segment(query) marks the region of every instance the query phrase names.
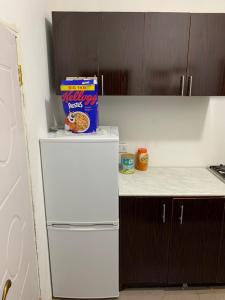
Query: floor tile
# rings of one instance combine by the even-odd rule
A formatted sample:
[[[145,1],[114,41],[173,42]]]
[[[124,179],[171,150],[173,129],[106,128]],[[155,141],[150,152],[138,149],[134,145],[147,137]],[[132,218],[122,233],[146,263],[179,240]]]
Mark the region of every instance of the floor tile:
[[[146,300],[160,300],[162,299],[164,295],[164,291],[163,290],[155,289],[143,289],[138,290],[127,290],[120,293],[120,299],[125,300],[139,300],[137,299]]]
[[[198,294],[199,298],[199,300],[215,300],[216,298],[215,299],[216,295],[213,293],[209,293],[211,292],[207,293],[204,293]]]
[[[205,288],[193,289],[189,288],[184,290],[180,289],[171,288],[161,289],[128,289],[120,292],[119,300],[225,300],[225,291],[224,287],[222,288],[215,288],[209,287],[211,288]]]
[[[219,287],[215,287],[213,288],[215,293],[218,293],[223,294],[224,293],[225,295],[225,287],[223,286]]]
[[[121,291],[119,299],[122,300],[163,300],[164,295],[164,291],[159,289],[141,289],[135,290],[131,289],[129,290]]]
[[[215,297],[214,299],[217,300],[225,300],[225,293],[216,293],[218,292],[214,293]]]
[[[214,293],[214,288],[212,287],[207,288],[203,287],[201,288],[196,289],[196,293],[199,294],[210,294]]]
[[[165,296],[164,296],[163,300],[199,300],[199,295],[194,291],[169,291],[171,292],[166,292]]]

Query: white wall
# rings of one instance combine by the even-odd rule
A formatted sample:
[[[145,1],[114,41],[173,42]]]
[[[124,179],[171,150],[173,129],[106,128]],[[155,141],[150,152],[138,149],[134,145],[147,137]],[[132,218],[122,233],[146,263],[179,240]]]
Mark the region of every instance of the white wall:
[[[136,151],[137,147],[144,146],[148,147],[150,154],[150,163],[154,166],[203,166],[225,162],[225,120],[224,116],[225,110],[225,97],[215,97],[210,99],[206,97],[122,97],[115,98],[111,97],[103,97],[100,101],[100,123],[108,125],[118,125],[120,129],[120,135],[121,141],[128,142],[128,148],[131,152]]]
[[[14,0],[0,0],[0,22],[8,24],[17,30],[19,33],[20,56],[23,70],[24,82],[24,93],[25,115],[26,120],[29,149],[30,167],[35,218],[36,223],[37,245],[38,252],[39,270],[41,277],[41,296],[43,300],[51,299],[51,295],[49,269],[45,223],[44,212],[40,158],[38,141],[40,136],[45,134],[47,130],[46,120],[45,103],[49,98],[49,87],[46,42],[45,22],[46,4],[46,0],[22,0],[18,1]]]
[[[225,1],[221,0],[217,1],[203,0],[191,0],[187,1],[181,0],[121,0],[88,0],[84,1],[74,0],[48,0],[48,4],[49,12],[55,10],[70,11],[135,11],[162,11],[185,12],[225,12]]]
[[[103,97],[100,101],[100,124],[109,125],[119,125],[121,141],[128,143],[128,150],[135,151],[137,147],[145,146],[149,147],[151,164],[155,166],[203,166],[211,164],[225,162],[225,119],[223,116],[225,112],[225,97],[214,97],[210,98],[204,97]],[[171,1],[141,0],[128,0],[124,1],[118,0],[111,1],[101,0],[86,1],[70,0],[65,1],[59,0],[48,0],[49,18],[51,22],[51,11],[57,10],[68,11],[167,11],[194,12],[225,12],[225,1],[185,1],[175,0]],[[59,117],[57,109],[57,114],[56,118],[61,124],[64,117]],[[57,101],[60,105],[59,97],[57,97]]]

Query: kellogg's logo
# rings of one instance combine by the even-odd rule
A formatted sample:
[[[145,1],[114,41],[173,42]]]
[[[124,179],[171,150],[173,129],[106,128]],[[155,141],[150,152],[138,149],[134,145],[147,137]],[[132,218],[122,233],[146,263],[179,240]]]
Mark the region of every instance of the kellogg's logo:
[[[62,96],[62,100],[63,102],[74,101],[83,101],[84,103],[84,105],[94,105],[97,101],[97,95],[85,95],[83,91],[76,91],[78,92],[71,91],[67,91],[69,92],[65,92]]]

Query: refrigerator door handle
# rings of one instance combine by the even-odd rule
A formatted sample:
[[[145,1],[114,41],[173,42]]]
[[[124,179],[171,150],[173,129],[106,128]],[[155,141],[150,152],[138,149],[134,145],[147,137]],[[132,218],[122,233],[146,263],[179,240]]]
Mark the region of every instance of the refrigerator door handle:
[[[89,225],[91,224],[84,225],[86,224],[80,225],[62,224],[53,224],[49,226],[48,225],[48,229],[66,230],[77,231],[99,231],[115,230],[119,229],[119,224],[97,224]]]

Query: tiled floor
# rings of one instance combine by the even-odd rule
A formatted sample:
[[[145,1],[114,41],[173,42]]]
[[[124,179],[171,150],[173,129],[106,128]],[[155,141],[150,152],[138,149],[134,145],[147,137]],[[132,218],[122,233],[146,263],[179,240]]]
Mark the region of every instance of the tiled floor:
[[[178,289],[180,290],[170,289],[130,289],[120,292],[120,295],[119,300],[225,300],[225,286],[224,288],[220,288],[214,289],[215,288],[203,289],[184,289],[186,290]]]

